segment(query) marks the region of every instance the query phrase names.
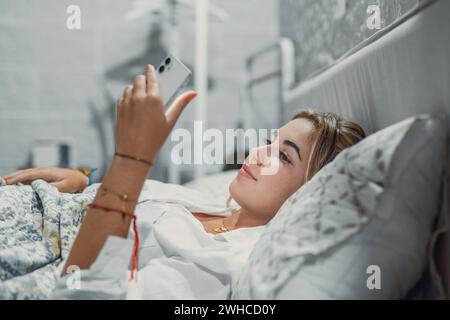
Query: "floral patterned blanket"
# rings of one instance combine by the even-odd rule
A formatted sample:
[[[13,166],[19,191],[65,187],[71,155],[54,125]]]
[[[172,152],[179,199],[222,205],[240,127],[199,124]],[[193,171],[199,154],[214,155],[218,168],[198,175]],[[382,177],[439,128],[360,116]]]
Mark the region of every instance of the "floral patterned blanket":
[[[57,188],[42,180],[35,180],[29,185],[6,186],[0,177],[0,299],[45,299],[49,297],[59,275],[58,268],[67,257],[80,225],[87,211],[87,205],[92,202],[99,186],[94,185],[77,194],[60,193]]]

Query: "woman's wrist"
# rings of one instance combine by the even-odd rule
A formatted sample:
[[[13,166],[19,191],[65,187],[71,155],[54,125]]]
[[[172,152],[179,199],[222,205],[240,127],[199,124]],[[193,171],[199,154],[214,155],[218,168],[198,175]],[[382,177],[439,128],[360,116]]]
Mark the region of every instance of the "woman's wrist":
[[[151,167],[141,162],[130,159],[117,156],[114,156],[112,163],[103,181],[104,185],[111,187],[115,185],[121,189],[116,191],[131,194],[135,193],[139,194],[144,183],[150,173]],[[116,182],[120,181],[119,184]]]
[[[137,177],[142,177],[146,178],[150,171],[151,166],[143,162],[134,160],[129,158],[122,157],[115,154],[110,168],[127,174],[127,176],[132,177],[139,178]]]
[[[131,221],[132,221],[131,214],[134,214],[135,206],[146,178],[150,170],[150,166],[140,162],[118,157],[114,157],[112,162],[102,182],[101,187],[105,187],[114,191],[113,193],[126,194],[130,200],[125,203],[116,195],[109,192],[97,192],[93,205],[88,211],[73,246],[62,275],[65,275],[67,267],[71,265],[77,265],[83,269],[88,268],[95,260],[108,236],[113,235],[126,238],[128,234]],[[131,215],[124,216],[115,212],[106,212],[99,207],[106,207],[127,212]]]

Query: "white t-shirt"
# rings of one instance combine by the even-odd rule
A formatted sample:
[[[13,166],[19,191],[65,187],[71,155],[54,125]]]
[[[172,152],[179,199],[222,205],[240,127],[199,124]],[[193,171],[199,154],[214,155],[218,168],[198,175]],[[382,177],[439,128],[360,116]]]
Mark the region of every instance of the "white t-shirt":
[[[178,185],[162,183],[155,180],[147,180],[139,197],[135,212],[137,219],[140,240],[139,253],[139,264],[135,282],[130,282],[130,263],[134,239],[132,225],[127,239],[114,236],[109,236],[95,261],[88,270],[81,270],[59,279],[52,299],[228,299],[230,295],[230,287],[232,276],[241,269],[265,226],[238,229],[215,235],[206,232],[201,222],[194,217],[190,212],[200,212],[220,216],[228,216],[235,208],[226,208],[198,191]],[[65,263],[56,271],[60,274]]]

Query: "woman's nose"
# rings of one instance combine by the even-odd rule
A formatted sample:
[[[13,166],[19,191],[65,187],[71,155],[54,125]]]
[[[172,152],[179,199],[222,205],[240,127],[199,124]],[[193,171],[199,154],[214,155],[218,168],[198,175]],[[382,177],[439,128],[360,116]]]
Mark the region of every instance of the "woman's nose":
[[[261,157],[257,156],[256,163],[257,166],[263,166],[264,164],[264,162],[260,161],[260,158]]]
[[[249,157],[249,163],[254,164],[255,164],[258,166],[263,166],[265,162],[265,159],[267,159],[267,150],[261,150],[265,148],[255,148],[251,150]]]

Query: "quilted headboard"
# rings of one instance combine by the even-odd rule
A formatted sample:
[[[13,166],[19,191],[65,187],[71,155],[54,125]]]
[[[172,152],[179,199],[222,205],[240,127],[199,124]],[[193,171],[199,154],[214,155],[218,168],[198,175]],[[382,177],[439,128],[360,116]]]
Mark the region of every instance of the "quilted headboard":
[[[412,115],[445,110],[450,117],[450,20],[448,16],[450,12],[450,0],[437,0],[424,7],[394,28],[380,32],[364,47],[338,61],[324,71],[310,79],[301,83],[294,89],[284,93],[285,114],[288,120],[296,110],[309,107],[323,111],[330,111],[360,122],[369,133],[376,131]]]
[[[296,88],[284,93],[284,102],[286,121],[299,109],[312,108],[317,110],[334,112],[346,118],[354,120],[362,124],[368,133],[372,133],[408,117],[414,115],[426,113],[445,112],[450,125],[450,0],[437,0],[429,2],[393,28],[380,32],[375,38],[315,76],[299,84]],[[439,252],[438,266],[447,289],[447,294],[450,299],[450,251],[450,238],[449,233],[442,241],[445,252]]]

